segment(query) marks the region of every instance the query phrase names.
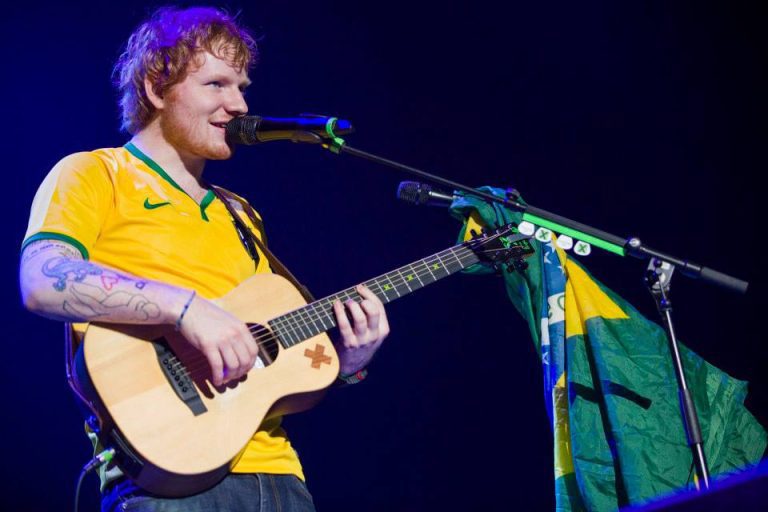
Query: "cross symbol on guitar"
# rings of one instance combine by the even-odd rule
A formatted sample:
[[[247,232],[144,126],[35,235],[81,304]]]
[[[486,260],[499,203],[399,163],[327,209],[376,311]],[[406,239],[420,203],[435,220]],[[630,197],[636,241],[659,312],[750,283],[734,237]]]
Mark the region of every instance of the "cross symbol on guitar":
[[[304,355],[312,360],[311,364],[312,368],[319,369],[322,363],[325,363],[330,365],[332,360],[331,357],[324,354],[324,346],[317,344],[314,351],[309,349],[305,349]]]

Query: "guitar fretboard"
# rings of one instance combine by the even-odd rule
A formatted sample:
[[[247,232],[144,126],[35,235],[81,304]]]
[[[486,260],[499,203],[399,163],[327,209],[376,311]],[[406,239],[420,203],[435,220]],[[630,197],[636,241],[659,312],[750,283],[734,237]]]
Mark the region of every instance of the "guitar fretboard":
[[[362,283],[367,287],[384,303],[388,303],[468,267],[478,262],[479,258],[472,250],[461,244],[445,250]],[[313,302],[269,321],[269,326],[284,348],[288,348],[336,326],[336,320],[332,305],[338,300],[342,302],[351,299],[359,302],[362,298],[353,287]]]

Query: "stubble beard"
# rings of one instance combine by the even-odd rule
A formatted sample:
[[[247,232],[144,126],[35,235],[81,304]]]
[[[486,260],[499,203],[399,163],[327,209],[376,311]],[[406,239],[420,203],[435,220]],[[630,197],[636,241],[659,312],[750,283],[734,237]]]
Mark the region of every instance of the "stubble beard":
[[[235,150],[227,141],[219,142],[211,139],[218,138],[218,134],[212,132],[213,126],[207,123],[201,127],[200,121],[190,115],[180,112],[171,113],[161,119],[161,129],[167,141],[181,153],[192,155],[208,160],[225,160],[231,158]]]

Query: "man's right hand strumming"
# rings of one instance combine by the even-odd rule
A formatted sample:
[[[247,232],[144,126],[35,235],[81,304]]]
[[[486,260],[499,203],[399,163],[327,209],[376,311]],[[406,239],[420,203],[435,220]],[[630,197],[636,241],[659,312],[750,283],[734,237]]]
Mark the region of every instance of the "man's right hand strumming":
[[[207,299],[193,295],[186,311],[182,311],[183,315],[178,329],[189,343],[202,352],[208,361],[211,369],[212,382],[217,386],[240,379],[254,366],[258,353],[258,347],[247,325],[234,316]]]

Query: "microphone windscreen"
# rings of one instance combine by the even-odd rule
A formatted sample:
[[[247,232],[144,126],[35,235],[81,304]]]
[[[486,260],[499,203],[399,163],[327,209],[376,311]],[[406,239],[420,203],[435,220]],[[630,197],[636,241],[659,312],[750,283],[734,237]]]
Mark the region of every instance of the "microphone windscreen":
[[[259,116],[242,116],[233,119],[227,123],[226,130],[226,139],[231,144],[239,144],[252,145],[261,142],[257,136],[257,132],[261,119]]]
[[[397,192],[397,198],[406,202],[419,205],[420,204],[426,204],[428,197],[428,193],[429,189],[427,185],[418,182],[408,181],[404,181],[399,184]],[[424,190],[423,187],[427,187],[427,190]]]

